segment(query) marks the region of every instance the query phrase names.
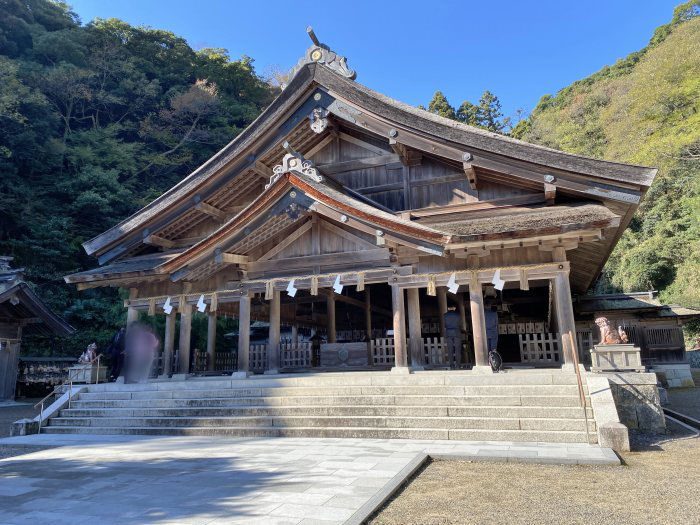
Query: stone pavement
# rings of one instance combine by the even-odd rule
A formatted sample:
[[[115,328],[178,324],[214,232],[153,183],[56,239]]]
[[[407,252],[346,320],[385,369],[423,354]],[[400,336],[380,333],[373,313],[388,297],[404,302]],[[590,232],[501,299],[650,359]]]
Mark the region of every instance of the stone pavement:
[[[0,521],[3,525],[36,523],[67,524],[96,523],[105,524],[233,524],[237,523],[286,524],[323,524],[360,523],[367,512],[381,504],[427,457],[530,462],[620,464],[613,450],[581,444],[437,441],[361,439],[163,437],[79,435],[36,435],[1,439],[0,445],[53,446],[58,447],[0,461]]]

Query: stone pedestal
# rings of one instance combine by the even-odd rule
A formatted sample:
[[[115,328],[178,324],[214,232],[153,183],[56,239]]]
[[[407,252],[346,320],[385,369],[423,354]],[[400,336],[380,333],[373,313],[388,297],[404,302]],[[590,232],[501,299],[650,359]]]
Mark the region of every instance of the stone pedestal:
[[[87,365],[76,365],[68,368],[69,376],[73,381],[73,383],[90,383],[105,382],[107,375],[107,367],[103,366]]]
[[[641,356],[640,349],[632,344],[606,344],[604,345],[597,345],[590,351],[592,363],[591,370],[594,372],[629,371],[644,372],[645,368],[641,361]]]

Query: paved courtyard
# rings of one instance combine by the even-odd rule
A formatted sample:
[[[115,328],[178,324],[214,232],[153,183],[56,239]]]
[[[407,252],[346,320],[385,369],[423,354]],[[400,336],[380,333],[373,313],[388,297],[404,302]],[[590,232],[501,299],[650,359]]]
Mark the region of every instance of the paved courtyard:
[[[425,454],[484,460],[614,464],[618,459],[611,450],[583,444],[492,443],[442,441],[262,438],[251,439],[69,435],[41,435],[0,439],[0,446],[55,445],[60,447],[0,460],[0,522],[5,525],[35,523],[163,524],[168,523],[191,524],[257,523],[271,524],[338,524],[353,521],[387,492],[387,488],[403,479]]]

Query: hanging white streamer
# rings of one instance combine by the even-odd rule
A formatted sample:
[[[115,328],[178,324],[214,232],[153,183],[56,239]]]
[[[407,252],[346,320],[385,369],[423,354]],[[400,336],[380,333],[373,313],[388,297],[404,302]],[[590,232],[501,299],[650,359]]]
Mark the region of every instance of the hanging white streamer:
[[[342,292],[343,286],[340,281],[340,275],[337,275],[333,285],[333,290],[334,288],[335,293],[339,294]]]
[[[168,315],[172,312],[173,308],[170,297],[168,297],[163,305],[163,309],[164,313]]]
[[[297,289],[295,286],[295,279],[291,279],[286,289],[287,294],[291,297],[295,297],[296,293],[297,293]]]
[[[459,284],[457,284],[456,279],[456,274],[453,272],[450,277],[447,283],[448,290],[453,294],[456,294],[459,288]]]
[[[198,301],[196,305],[199,312],[202,313],[205,311],[207,306],[204,300],[204,296],[205,295],[201,294]]]

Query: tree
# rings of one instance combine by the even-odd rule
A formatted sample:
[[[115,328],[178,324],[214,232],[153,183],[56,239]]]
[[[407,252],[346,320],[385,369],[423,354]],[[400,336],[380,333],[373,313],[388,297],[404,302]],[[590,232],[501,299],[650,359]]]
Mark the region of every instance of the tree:
[[[456,113],[453,107],[451,106],[442,92],[438,90],[434,95],[428,106],[428,111],[439,115],[446,118],[452,119],[456,119]]]

